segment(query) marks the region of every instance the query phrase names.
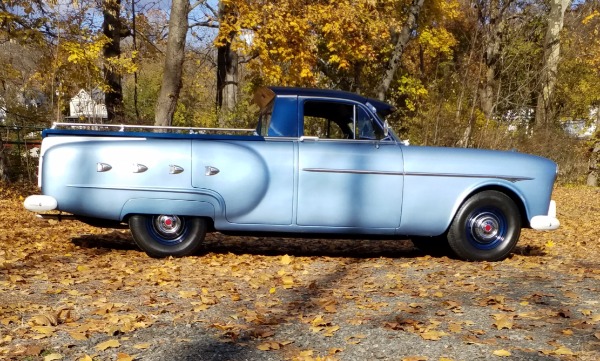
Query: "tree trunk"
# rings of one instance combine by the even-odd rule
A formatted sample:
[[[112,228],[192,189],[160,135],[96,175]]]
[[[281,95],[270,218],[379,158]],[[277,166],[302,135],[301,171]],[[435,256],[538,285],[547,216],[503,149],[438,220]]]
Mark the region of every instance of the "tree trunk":
[[[1,137],[0,140],[0,182],[4,182],[8,181],[8,172],[7,161],[4,150],[4,146]]]
[[[397,71],[400,65],[400,60],[412,33],[416,30],[418,17],[424,3],[424,0],[413,0],[413,1],[410,7],[407,19],[398,37],[390,59],[386,67],[385,73],[378,91],[378,99],[384,101],[387,93]]]
[[[547,124],[553,120],[555,116],[555,110],[552,104],[557,75],[557,71],[560,58],[560,33],[563,27],[564,17],[565,12],[572,0],[551,0],[546,33],[544,43],[544,56],[541,73],[540,82],[540,88],[538,93],[535,119],[537,125]]]
[[[220,44],[217,49],[217,89],[216,104],[218,109],[223,109],[229,111],[233,111],[237,103],[238,87],[239,83],[238,72],[238,68],[239,62],[238,55],[231,47],[235,32],[230,31],[229,33],[219,34],[218,38],[221,39]],[[220,23],[223,23],[224,19],[231,18],[236,18],[232,6],[220,0],[218,12]]]
[[[589,163],[589,167],[587,181],[587,185],[595,187],[599,186],[600,179],[600,108],[598,108],[596,112],[596,130],[592,142],[590,158]]]
[[[189,0],[173,0],[171,10],[169,22],[169,31],[167,43],[167,49],[165,57],[165,64],[160,93],[157,102],[155,116],[155,125],[160,126],[169,126],[171,125],[182,86],[182,77],[185,49],[186,38],[188,27],[188,14],[190,10],[190,5]]]
[[[483,62],[485,65],[484,76],[479,88],[479,96],[481,109],[487,119],[492,119],[494,116],[496,104],[495,98],[498,76],[500,72],[500,63],[502,47],[502,41],[506,26],[506,21],[504,16],[506,11],[514,0],[492,0],[490,1],[479,1],[479,21],[482,25],[484,30],[484,43]]]
[[[124,27],[120,16],[121,0],[103,0],[103,34],[111,40],[104,46],[103,53],[105,59],[115,58],[119,58],[121,54],[120,42],[122,37],[129,35],[129,31]],[[122,92],[121,77],[119,73],[114,71],[110,65],[105,65],[103,70],[106,81],[110,89],[105,95],[105,103],[109,122],[122,122],[124,117],[123,96]]]
[[[600,134],[598,134],[595,143],[592,148],[590,158],[588,175],[587,180],[587,185],[590,186],[596,187],[599,185],[600,169]]]
[[[237,103],[238,85],[238,54],[231,49],[231,42],[227,42],[224,46],[219,46],[217,50],[218,54],[217,59],[217,108],[231,111],[234,109]]]

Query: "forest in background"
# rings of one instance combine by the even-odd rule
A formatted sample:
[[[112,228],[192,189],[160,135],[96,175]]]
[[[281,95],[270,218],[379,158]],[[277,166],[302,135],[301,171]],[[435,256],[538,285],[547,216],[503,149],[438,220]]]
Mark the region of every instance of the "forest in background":
[[[257,108],[251,102],[253,90],[262,85],[306,86],[346,90],[387,101],[399,109],[388,119],[398,135],[413,145],[450,146],[517,150],[549,157],[560,165],[559,182],[598,185],[600,136],[600,2],[594,0],[221,0],[52,0],[3,0],[0,4],[0,178],[34,180],[37,162],[28,151],[38,130],[67,117],[69,100],[81,90],[103,90],[108,116],[105,122],[208,127],[223,126],[254,127]],[[564,131],[574,124],[596,131],[591,137],[581,138]]]

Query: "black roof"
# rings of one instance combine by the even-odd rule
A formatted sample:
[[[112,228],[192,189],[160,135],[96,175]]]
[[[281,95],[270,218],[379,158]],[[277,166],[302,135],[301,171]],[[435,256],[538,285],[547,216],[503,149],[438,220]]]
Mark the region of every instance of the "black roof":
[[[337,90],[326,89],[308,88],[287,87],[269,86],[268,88],[272,90],[276,95],[319,97],[326,98],[333,98],[353,100],[364,104],[369,103],[377,109],[377,112],[384,116],[392,113],[396,110],[394,106],[376,99],[365,97],[355,93]]]

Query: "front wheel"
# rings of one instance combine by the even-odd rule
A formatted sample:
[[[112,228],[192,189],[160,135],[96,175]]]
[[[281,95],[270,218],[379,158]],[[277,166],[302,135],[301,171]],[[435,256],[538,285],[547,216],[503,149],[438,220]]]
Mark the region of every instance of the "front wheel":
[[[129,220],[129,226],[134,239],[137,245],[151,257],[159,258],[171,256],[178,257],[186,256],[196,253],[202,245],[206,232],[206,220],[196,217],[186,217],[174,215],[132,215]]]
[[[498,261],[506,258],[515,247],[520,235],[521,225],[521,216],[518,208],[512,199],[503,193],[496,191],[484,191],[473,196],[465,201],[455,216],[448,232],[448,243],[457,256],[465,260],[474,261]]]

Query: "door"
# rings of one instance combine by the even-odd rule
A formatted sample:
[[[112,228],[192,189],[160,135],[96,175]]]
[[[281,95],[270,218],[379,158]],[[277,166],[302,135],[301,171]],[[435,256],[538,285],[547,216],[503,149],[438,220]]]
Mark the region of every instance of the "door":
[[[298,155],[297,224],[303,226],[338,227],[349,227],[358,232],[370,229],[395,228],[399,227],[401,214],[403,185],[403,162],[401,147],[395,141],[381,140],[383,133],[380,122],[361,105],[347,102],[315,101],[306,100],[304,104],[304,135],[298,142]]]

